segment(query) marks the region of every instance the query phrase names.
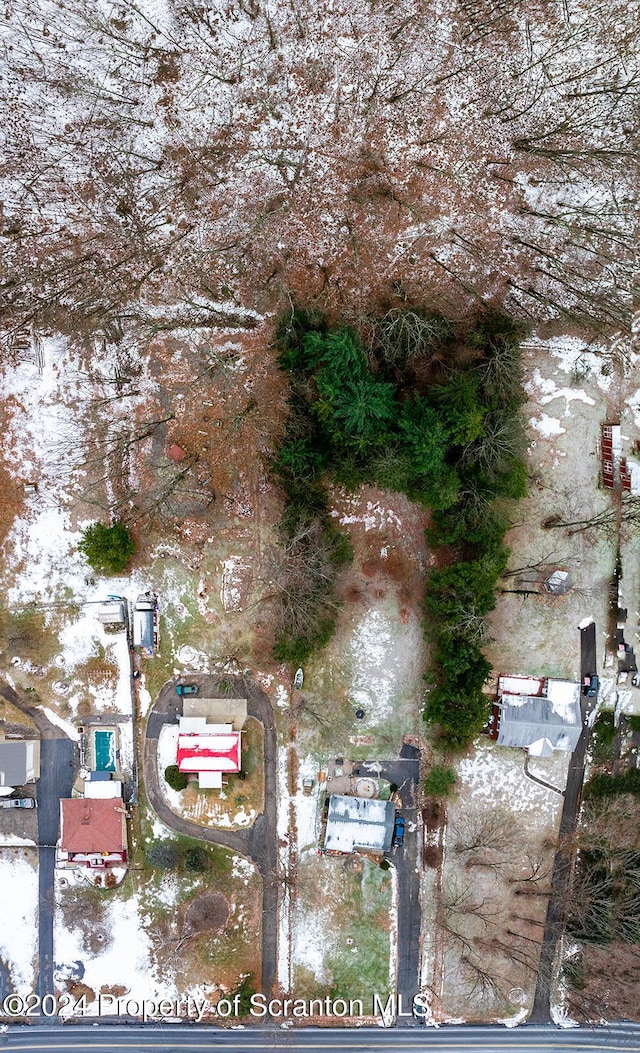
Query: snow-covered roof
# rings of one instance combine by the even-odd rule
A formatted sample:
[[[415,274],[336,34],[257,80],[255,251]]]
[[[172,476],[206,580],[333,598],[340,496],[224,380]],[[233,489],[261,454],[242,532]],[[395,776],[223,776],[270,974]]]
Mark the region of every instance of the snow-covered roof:
[[[377,852],[387,852],[391,847],[395,817],[395,807],[392,801],[386,801],[334,794],[330,796],[324,846],[326,851],[348,854],[356,848],[368,849]]]
[[[514,676],[500,676],[498,680],[498,694],[501,695],[504,693],[528,695],[533,696],[542,694],[544,683],[544,678],[540,677],[522,676],[516,675]]]
[[[125,623],[125,616],[124,603],[121,601],[115,601],[113,602],[105,602],[98,608],[97,615],[98,621],[106,625]]]
[[[517,694],[499,691],[500,716],[497,741],[499,745],[526,748],[535,756],[550,756],[553,749],[572,752],[576,747],[582,728],[582,718],[580,706],[580,685],[574,682],[549,679],[546,697]]]
[[[199,787],[202,789],[221,789],[223,784],[222,779],[222,773],[218,771],[212,771],[208,772],[200,772],[198,777]]]
[[[122,783],[118,779],[97,780],[87,780],[84,784],[84,794],[85,798],[94,799],[113,799],[122,797]]]
[[[220,772],[235,773],[240,770],[240,733],[232,731],[226,734],[180,734],[178,738],[177,763],[181,772]]]
[[[133,645],[149,649],[153,649],[154,643],[154,614],[153,609],[136,609],[133,614]]]

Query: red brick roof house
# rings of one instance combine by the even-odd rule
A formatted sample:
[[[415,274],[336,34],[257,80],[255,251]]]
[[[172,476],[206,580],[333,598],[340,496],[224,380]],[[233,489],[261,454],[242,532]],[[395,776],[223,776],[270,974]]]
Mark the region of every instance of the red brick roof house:
[[[65,866],[84,866],[95,868],[124,865],[127,861],[127,838],[125,805],[121,797],[106,799],[78,798],[60,800],[60,834],[59,862]]]

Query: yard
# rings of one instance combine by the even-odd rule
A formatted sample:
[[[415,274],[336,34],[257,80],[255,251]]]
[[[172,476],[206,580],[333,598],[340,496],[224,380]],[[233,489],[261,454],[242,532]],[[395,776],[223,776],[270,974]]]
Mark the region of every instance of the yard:
[[[373,994],[378,993],[384,1002],[391,988],[392,883],[390,873],[363,858],[331,858],[307,854],[300,864],[291,961],[291,991],[297,997],[309,998],[329,995],[333,998],[362,999],[364,1012],[371,1011]]]
[[[246,974],[260,977],[260,883],[250,863],[221,849],[202,846],[197,842],[172,838],[168,830],[158,839],[148,827],[151,840],[145,843],[145,854],[158,842],[165,847],[162,866],[153,864],[139,851],[134,853],[132,866],[123,884],[116,889],[99,891],[74,878],[74,871],[57,881],[54,941],[55,977],[58,990],[69,993],[75,1003],[82,997],[88,1015],[97,1010],[99,994],[107,1012],[114,1011],[108,996],[134,1000],[191,999],[207,1002],[206,1017],[221,994],[234,990]],[[178,1015],[187,1015],[184,1007]]]
[[[243,827],[251,824],[264,807],[264,781],[263,772],[264,736],[261,722],[248,716],[242,734],[242,762],[241,775],[228,775],[223,790],[200,790],[196,781],[190,782],[186,789],[179,791],[173,790],[166,781],[164,774],[166,767],[176,763],[178,724],[164,725],[158,743],[158,779],[163,795],[174,811],[202,825],[212,827]]]

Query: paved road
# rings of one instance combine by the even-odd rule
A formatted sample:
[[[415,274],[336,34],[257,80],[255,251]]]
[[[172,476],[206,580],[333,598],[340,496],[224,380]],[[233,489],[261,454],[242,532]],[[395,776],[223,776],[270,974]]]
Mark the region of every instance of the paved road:
[[[55,847],[59,834],[59,821],[60,799],[70,797],[74,773],[73,763],[74,745],[68,738],[42,739],[41,744],[41,774],[37,784],[38,820],[38,839],[41,846],[39,854],[39,970],[35,992],[41,997],[48,993],[53,993],[55,988],[53,979],[54,951],[53,943]]]
[[[272,990],[277,974],[278,908],[277,807],[277,738],[271,702],[265,692],[256,685],[243,679],[226,676],[231,685],[230,696],[247,698],[249,715],[262,722],[264,730],[264,777],[265,809],[248,830],[234,831],[206,828],[174,813],[163,798],[158,781],[157,756],[157,740],[163,725],[174,722],[182,710],[182,701],[176,697],[174,681],[164,684],[148,717],[143,750],[144,783],[149,803],[167,826],[184,835],[226,847],[239,854],[248,857],[256,864],[263,881],[262,930],[262,990],[267,994]],[[214,697],[217,680],[211,677],[190,674],[190,681],[199,684],[202,695]]]
[[[11,1029],[9,1034],[0,1035],[0,1049],[6,1053],[50,1053],[55,1050],[131,1053],[173,1053],[181,1050],[202,1053],[210,1049],[227,1050],[231,1053],[246,1053],[250,1050],[266,1053],[276,1050],[330,1050],[373,1053],[402,1053],[415,1050],[432,1050],[436,1053],[449,1049],[458,1053],[551,1053],[590,1051],[640,1053],[640,1026],[621,1024],[603,1028],[559,1030],[549,1026],[525,1026],[513,1029],[473,1027],[445,1027],[438,1029],[405,1030],[370,1028],[345,1030],[312,1028],[283,1030],[276,1028],[229,1030],[179,1026],[137,1027],[96,1027],[74,1026],[42,1030],[32,1027]]]
[[[410,826],[416,827],[416,804],[420,757],[418,749],[408,744],[403,744],[399,759],[380,763],[380,776],[399,787],[397,793],[400,804],[398,811],[408,821],[404,847],[392,850],[392,859],[397,873],[398,893],[397,946],[397,993],[402,996],[402,1004],[410,1008],[415,995],[420,989],[420,951],[419,944],[421,924],[420,877],[418,862],[418,839],[415,831],[410,831]],[[354,773],[371,774],[370,769],[365,766],[355,768]],[[397,1022],[418,1026],[411,1017]]]
[[[66,737],[61,729],[51,723],[40,709],[26,702],[7,684],[3,682],[0,686],[0,694],[14,705],[33,719],[41,738],[41,772],[37,785],[38,821],[39,866],[39,913],[38,917],[39,939],[39,969],[36,985],[36,992],[40,997],[54,992],[53,971],[54,962],[53,953],[54,891],[55,848],[59,833],[60,799],[70,797],[74,773],[73,763],[74,753],[74,743]]]
[[[585,755],[591,732],[587,719],[598,699],[587,699],[581,693],[583,730],[570,762],[559,831],[559,847],[556,853],[551,882],[551,894],[548,906],[534,1002],[530,1021],[540,1023],[550,1020],[550,1000],[553,983],[553,972],[558,943],[564,931],[570,890],[575,849],[573,845],[578,819],[585,769]],[[597,670],[596,659],[596,627],[594,622],[581,631],[581,678]]]

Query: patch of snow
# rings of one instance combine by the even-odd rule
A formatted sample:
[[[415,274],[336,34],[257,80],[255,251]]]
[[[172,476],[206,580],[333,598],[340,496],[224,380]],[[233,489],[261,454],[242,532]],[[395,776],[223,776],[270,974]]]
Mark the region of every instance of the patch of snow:
[[[238,612],[242,610],[242,595],[241,591],[242,573],[246,573],[248,565],[241,557],[231,556],[221,562],[222,568],[220,598],[223,608],[227,612]]]
[[[35,962],[38,946],[38,927],[34,920],[38,915],[38,873],[35,865],[35,855],[18,849],[10,855],[3,851],[0,863],[0,956],[11,976],[11,990],[22,997],[35,990]]]
[[[396,645],[395,628],[383,611],[373,608],[368,610],[354,629],[349,646],[349,656],[351,661],[350,696],[355,707],[364,709],[366,715],[362,725],[364,731],[388,720],[393,712],[394,699],[412,673],[406,662],[405,647],[401,651]],[[416,619],[403,627],[403,637],[415,636],[414,645],[410,650],[415,655],[420,654],[421,638],[419,625]]]
[[[254,864],[247,858],[235,855],[232,858],[232,867],[231,876],[235,879],[242,879],[246,885],[255,872]]]
[[[317,982],[323,983],[328,981],[325,969],[325,957],[327,950],[326,934],[317,922],[317,918],[311,914],[300,914],[294,928],[292,944],[292,954],[295,961],[302,963],[313,972]]]
[[[56,712],[46,707],[39,707],[50,722],[64,731],[67,737],[75,741],[78,739],[78,732],[76,727],[68,721],[59,716]]]
[[[595,405],[595,400],[589,396],[582,389],[578,390],[570,388],[564,388],[562,389],[557,389],[551,394],[545,395],[539,399],[540,405],[545,405],[557,398],[563,397],[569,402],[573,400],[578,400],[590,406]]]
[[[195,671],[207,672],[210,666],[209,656],[193,647],[189,645],[182,645],[176,652],[175,657],[177,661]]]
[[[290,692],[284,685],[278,684],[275,691],[276,703],[279,708],[285,709],[289,707],[290,701]]]
[[[528,779],[524,776],[521,750],[513,750],[484,741],[477,741],[473,754],[461,760],[457,770],[459,785],[470,791],[471,796],[488,805],[502,803],[511,810],[522,813],[539,811],[543,813],[558,809],[558,797],[549,793],[547,789]],[[569,763],[566,758],[553,758],[554,767]],[[548,781],[554,783],[556,777],[548,777]]]
[[[11,833],[0,833],[0,845],[4,847],[8,847],[29,846],[34,847],[37,843],[31,839],[18,836]],[[12,788],[8,788],[10,793]]]
[[[175,981],[165,973],[160,976],[153,962],[151,942],[141,923],[141,911],[138,898],[135,894],[127,899],[118,898],[117,902],[107,902],[103,925],[110,935],[109,944],[99,953],[88,952],[83,943],[82,931],[78,928],[71,929],[66,924],[62,907],[66,897],[65,890],[59,890],[54,929],[54,975],[62,982],[70,973],[77,976],[79,966],[82,971],[81,981],[97,993],[103,988],[120,985],[125,988],[128,996],[134,999],[177,997]]]
[[[385,509],[377,502],[367,501],[366,510],[361,514],[341,514],[336,510],[332,510],[331,515],[337,518],[342,525],[357,523],[363,523],[365,531],[376,530],[380,531],[392,526],[402,530],[402,521],[392,509]]]
[[[152,699],[151,695],[144,685],[145,683],[145,677],[143,673],[138,682],[138,693],[140,712],[141,716],[145,716],[151,708],[152,704]]]
[[[543,437],[548,438],[559,435],[566,432],[566,429],[562,427],[559,420],[544,413],[538,418],[533,417],[528,421],[534,429],[540,433]]]

